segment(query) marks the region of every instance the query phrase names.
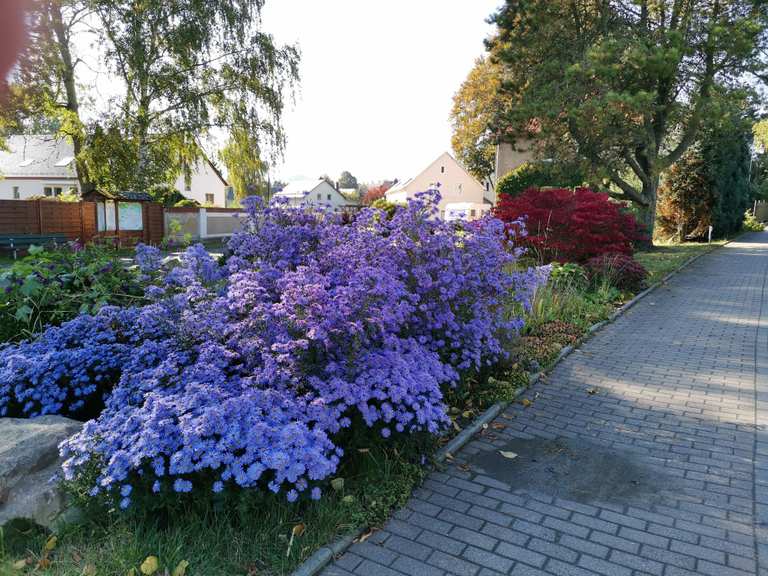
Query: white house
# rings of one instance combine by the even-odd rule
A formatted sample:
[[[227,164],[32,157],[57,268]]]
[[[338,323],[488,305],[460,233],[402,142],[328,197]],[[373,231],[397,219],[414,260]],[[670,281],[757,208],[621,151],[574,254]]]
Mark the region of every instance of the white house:
[[[189,170],[184,170],[173,186],[187,198],[194,200],[205,206],[226,207],[227,203],[229,185],[221,173],[208,159],[204,157],[191,166]]]
[[[343,194],[324,179],[302,180],[290,182],[279,192],[274,195],[274,199],[282,199],[292,206],[316,206],[331,207],[334,211],[338,211],[357,206],[356,202]]]
[[[435,189],[440,190],[441,200],[438,207],[440,218],[448,220],[473,220],[481,217],[490,211],[495,200],[495,193],[489,184],[484,185],[466,171],[454,157],[445,152],[416,176],[397,183],[386,192],[386,200],[395,203],[405,203],[419,192]]]
[[[35,196],[57,196],[69,192],[82,193],[77,177],[73,146],[69,139],[52,135],[13,135],[6,138],[6,150],[0,150],[0,199],[24,199]],[[197,162],[188,173],[189,179],[182,175],[177,180],[174,187],[186,197],[196,200],[201,204],[222,207],[226,206],[228,185],[218,170],[206,158]]]
[[[13,135],[6,138],[6,150],[0,150],[0,199],[24,199],[35,196],[58,196],[64,193],[80,191],[75,168],[74,156],[72,144],[65,139],[50,135]]]

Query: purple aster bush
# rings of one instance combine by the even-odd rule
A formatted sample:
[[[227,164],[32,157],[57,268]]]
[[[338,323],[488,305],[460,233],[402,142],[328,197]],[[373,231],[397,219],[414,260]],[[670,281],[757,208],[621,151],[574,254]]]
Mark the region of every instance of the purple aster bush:
[[[467,373],[481,369],[503,357],[503,343],[521,328],[523,320],[508,313],[514,300],[525,307],[545,275],[532,271],[512,272],[517,253],[508,249],[503,225],[492,217],[472,224],[443,222],[435,218],[436,195],[430,192],[389,214],[366,208],[350,221],[329,212],[304,210],[247,199],[248,218],[242,231],[231,237],[225,262],[216,262],[200,245],[189,248],[176,264],[159,262],[152,250],[141,248],[140,267],[154,279],[145,292],[151,304],[133,308],[108,308],[45,333],[40,339],[0,349],[0,410],[31,416],[44,413],[80,415],[81,402],[103,405],[100,414],[63,445],[65,478],[88,480],[90,493],[114,498],[126,509],[135,498],[205,489],[216,493],[235,488],[256,488],[284,494],[288,499],[319,498],[323,480],[333,475],[344,453],[344,438],[372,436],[388,442],[419,433],[438,434],[448,422],[443,394]]]

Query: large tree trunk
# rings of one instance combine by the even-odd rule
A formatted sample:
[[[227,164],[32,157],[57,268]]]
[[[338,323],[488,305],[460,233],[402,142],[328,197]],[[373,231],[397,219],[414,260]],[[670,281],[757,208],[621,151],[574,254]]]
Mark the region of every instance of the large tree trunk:
[[[76,86],[75,69],[70,46],[70,32],[65,25],[62,13],[60,0],[52,0],[49,4],[50,17],[61,62],[62,81],[65,92],[65,107],[76,119],[78,126],[70,136],[72,139],[75,158],[79,158],[81,152],[84,146],[84,134],[82,130],[82,123],[79,116],[79,100]],[[82,162],[77,162],[77,174],[81,191],[86,192],[90,182],[86,169]]]
[[[644,207],[641,222],[645,228],[646,233],[648,237],[644,245],[647,249],[653,246],[653,236],[656,218],[656,212],[657,196],[660,180],[659,176],[649,178],[643,185],[642,193],[649,203]]]

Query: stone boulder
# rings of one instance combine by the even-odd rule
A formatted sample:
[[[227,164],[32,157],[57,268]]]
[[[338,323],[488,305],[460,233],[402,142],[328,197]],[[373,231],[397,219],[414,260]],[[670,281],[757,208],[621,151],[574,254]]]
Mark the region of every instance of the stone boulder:
[[[0,418],[0,526],[15,518],[27,518],[45,526],[50,526],[63,507],[63,496],[56,482],[52,480],[60,470],[61,461],[57,445],[80,430],[83,423],[59,416],[43,416],[32,419]]]

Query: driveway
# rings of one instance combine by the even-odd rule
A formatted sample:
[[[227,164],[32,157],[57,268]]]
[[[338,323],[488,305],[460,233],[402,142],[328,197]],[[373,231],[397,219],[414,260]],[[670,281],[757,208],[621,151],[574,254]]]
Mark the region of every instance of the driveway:
[[[551,575],[768,576],[768,340],[765,284],[768,267],[768,232],[751,234],[704,257],[650,295],[557,366],[550,376],[527,392],[531,407],[515,404],[461,451],[446,469],[432,473],[404,508],[366,542],[358,543],[323,572],[324,576],[469,575]]]

